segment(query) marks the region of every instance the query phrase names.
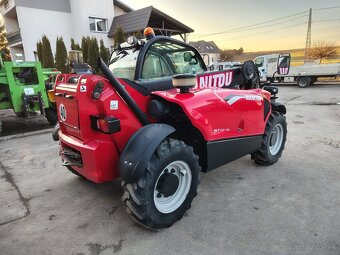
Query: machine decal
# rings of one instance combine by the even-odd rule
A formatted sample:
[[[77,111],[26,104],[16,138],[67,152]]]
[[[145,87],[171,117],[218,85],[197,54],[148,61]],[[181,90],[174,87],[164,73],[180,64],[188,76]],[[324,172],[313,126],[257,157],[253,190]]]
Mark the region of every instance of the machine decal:
[[[60,117],[62,121],[66,121],[67,115],[66,109],[64,105],[62,104],[60,104],[59,109],[59,111]]]
[[[34,95],[34,89],[32,88],[24,88],[24,91],[25,95]]]
[[[118,100],[111,100],[110,103],[110,110],[118,110]]]
[[[241,99],[244,99],[248,101],[262,101],[263,99],[263,97],[255,95],[234,95],[232,94],[228,96],[224,99],[229,105],[235,104],[234,103]]]
[[[280,73],[283,75],[287,75],[289,71],[289,68],[287,67],[281,67],[280,69]]]
[[[198,87],[199,89],[208,88],[221,88],[225,86],[229,86],[232,82],[233,76],[232,77],[233,72],[232,71],[229,71],[225,72],[210,74],[209,73],[205,75],[199,76],[197,77]]]

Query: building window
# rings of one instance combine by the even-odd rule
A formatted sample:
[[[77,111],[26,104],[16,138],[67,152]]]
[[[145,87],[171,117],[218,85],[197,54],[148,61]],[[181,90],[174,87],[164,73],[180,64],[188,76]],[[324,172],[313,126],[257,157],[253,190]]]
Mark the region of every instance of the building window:
[[[89,21],[90,31],[93,32],[107,32],[107,19],[91,17],[89,17]]]

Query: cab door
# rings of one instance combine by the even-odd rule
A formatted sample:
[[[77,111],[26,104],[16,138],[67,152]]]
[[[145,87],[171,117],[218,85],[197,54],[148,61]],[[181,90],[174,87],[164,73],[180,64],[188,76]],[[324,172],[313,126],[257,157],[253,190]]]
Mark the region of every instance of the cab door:
[[[267,81],[267,66],[265,62],[265,58],[263,57],[259,57],[255,58],[254,62],[257,67],[260,74],[260,81],[263,82]]]

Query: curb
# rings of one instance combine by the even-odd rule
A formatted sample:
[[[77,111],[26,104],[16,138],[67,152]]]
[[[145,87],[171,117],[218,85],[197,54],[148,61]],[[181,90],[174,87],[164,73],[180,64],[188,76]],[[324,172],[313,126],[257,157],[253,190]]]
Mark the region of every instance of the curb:
[[[22,138],[37,135],[41,134],[50,133],[52,132],[53,128],[51,129],[46,129],[35,131],[24,133],[17,134],[1,137],[0,138],[0,142],[9,140],[17,138]]]

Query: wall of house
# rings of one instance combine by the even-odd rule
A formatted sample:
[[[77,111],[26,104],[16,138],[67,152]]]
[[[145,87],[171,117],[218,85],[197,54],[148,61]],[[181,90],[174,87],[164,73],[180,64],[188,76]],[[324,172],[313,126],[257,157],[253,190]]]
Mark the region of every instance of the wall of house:
[[[202,56],[204,61],[207,66],[211,65],[214,61],[215,62],[219,61],[220,57],[220,54],[218,53],[201,53]]]
[[[15,0],[15,5],[18,6],[26,7],[30,8],[43,9],[52,11],[65,12],[70,12],[70,1],[68,0],[28,0]]]
[[[12,32],[17,31],[19,28],[19,26],[17,18],[9,17],[5,17],[7,16],[3,17],[4,23],[5,23],[6,33],[9,34]]]
[[[98,41],[103,38],[105,46],[109,49],[113,44],[113,39],[107,37],[109,29],[112,23],[114,13],[123,15],[124,11],[118,7],[114,8],[113,0],[63,0],[59,1],[51,0],[34,0],[30,1],[22,0],[15,0],[16,16],[12,14],[4,18],[6,28],[8,33],[20,29],[24,54],[25,52],[25,60],[30,61],[35,60],[33,51],[36,51],[36,42],[41,39],[44,34],[50,39],[53,54],[55,54],[56,42],[57,37],[63,37],[67,50],[70,50],[70,41],[72,37],[77,43],[81,44],[81,40],[83,36],[96,37]],[[89,17],[103,18],[107,20],[107,32],[94,32],[90,31],[89,22]],[[9,2],[12,6],[15,2],[11,0]],[[10,51],[17,53],[17,48]],[[53,2],[55,4],[48,5],[46,4]],[[1,9],[3,13],[6,11]]]
[[[113,44],[113,40],[107,37],[109,29],[113,19],[114,13],[114,8],[112,0],[95,0],[97,1],[89,0],[70,0],[71,9],[72,29],[72,36],[76,42],[80,43],[83,36],[97,37],[98,43],[100,39],[103,39],[105,45],[108,49]],[[94,17],[107,19],[107,32],[94,32],[90,31],[89,22],[89,17]]]
[[[8,6],[9,7],[5,8],[5,1],[1,1],[1,5],[0,10],[2,16],[3,16],[12,10],[12,8],[16,7],[15,6],[15,4],[14,0],[8,0]]]
[[[41,9],[27,8],[28,7],[17,6],[17,11],[18,21],[21,33],[22,41],[25,54],[25,61],[33,61],[35,60],[33,51],[36,51],[36,45],[37,41],[41,39],[44,34],[49,38],[51,45],[52,50],[55,55],[56,47],[56,40],[58,36],[62,36],[66,45],[67,49],[70,49],[70,43],[72,28],[70,25],[72,22],[70,13],[54,11],[50,11]]]
[[[121,15],[125,14],[126,12],[120,8],[118,6],[114,5],[114,15],[115,17]]]

